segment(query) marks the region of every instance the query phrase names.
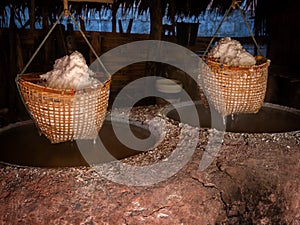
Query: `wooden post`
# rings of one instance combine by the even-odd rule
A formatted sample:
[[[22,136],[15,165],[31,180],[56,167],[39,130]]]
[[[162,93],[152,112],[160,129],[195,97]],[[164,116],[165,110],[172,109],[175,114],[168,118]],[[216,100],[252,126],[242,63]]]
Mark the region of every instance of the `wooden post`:
[[[64,10],[64,16],[67,17],[69,16],[68,5],[68,0],[63,0]]]
[[[8,77],[9,85],[9,89],[8,87],[9,92],[8,101],[10,106],[15,107],[16,105],[16,100],[15,102],[16,97],[16,93],[17,94],[14,88],[14,77],[15,77],[17,73],[16,64],[16,47],[15,42],[16,44],[15,36],[16,38],[15,31],[15,24],[14,20],[15,16],[15,10],[13,6],[10,8],[11,12],[10,16],[9,35],[9,63],[10,61]]]
[[[20,37],[18,33],[16,33],[16,49],[17,65],[17,72],[20,73],[24,67],[23,58],[22,49]]]
[[[43,31],[47,31],[49,26],[48,19],[49,15],[48,14],[48,7],[44,7],[46,8],[42,8],[42,29]]]
[[[119,27],[119,31],[122,35],[123,33],[123,29],[122,22],[119,18],[118,23]]]
[[[99,33],[93,32],[91,34],[91,44],[95,50],[98,56],[101,54],[101,35],[100,37]],[[91,64],[96,60],[95,56],[91,50],[90,48],[89,54],[90,64]]]
[[[150,32],[149,39],[152,40],[161,40],[162,38],[162,17],[161,0],[153,0],[151,1],[150,2]],[[151,62],[147,62],[145,68],[145,76],[159,76],[161,72],[160,67],[161,67],[161,63]],[[151,83],[146,83],[145,86],[150,88],[145,89],[146,93],[144,93],[148,96],[151,96],[155,91],[155,83],[153,82]],[[153,48],[149,54],[156,54],[157,50],[157,49]],[[150,104],[153,104],[156,100],[155,98],[148,100]]]
[[[80,25],[81,30],[84,32],[86,31],[84,19],[83,17],[79,17]]]
[[[9,43],[5,36],[5,32],[3,32],[3,29],[0,29],[0,55],[1,53],[0,68],[1,73],[0,80],[0,107],[8,107],[9,105],[8,98],[9,100],[9,81],[10,77],[9,66],[12,64],[10,63],[9,62],[9,51],[7,51],[8,49]]]
[[[29,15],[30,19],[30,29],[32,32],[35,28],[35,0],[31,0],[30,7],[30,11]]]
[[[119,4],[116,3],[112,4],[112,33],[116,33],[116,14],[118,9],[118,5]]]
[[[169,5],[170,9],[170,17],[172,29],[173,36],[175,36],[175,28],[176,24],[175,19],[175,5],[174,0],[171,0],[170,3],[170,7]]]
[[[150,35],[149,39],[156,40],[161,40],[162,36],[162,15],[161,0],[152,0],[150,4]]]
[[[129,21],[129,22],[126,33],[128,34],[132,33],[131,32],[133,21],[132,17]]]

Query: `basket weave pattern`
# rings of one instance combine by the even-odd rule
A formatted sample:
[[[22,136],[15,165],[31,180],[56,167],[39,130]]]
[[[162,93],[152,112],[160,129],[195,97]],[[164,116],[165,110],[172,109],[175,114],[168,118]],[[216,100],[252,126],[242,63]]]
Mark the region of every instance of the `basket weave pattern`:
[[[103,84],[96,88],[90,88],[78,91],[70,90],[62,90],[47,88],[36,83],[41,81],[38,74],[24,74],[18,78],[18,84],[25,103],[41,133],[43,133],[52,143],[56,143],[79,139],[94,139],[96,138],[104,120],[108,104],[108,100],[109,96],[111,79],[109,79]]]
[[[244,66],[234,67],[219,63],[207,57],[204,62],[208,64],[203,66],[202,74],[203,82],[208,100],[221,115],[225,116],[230,114],[243,113],[257,113],[261,107],[263,103],[265,95],[268,75],[268,68],[270,64],[269,60],[265,59],[257,65],[251,66]]]

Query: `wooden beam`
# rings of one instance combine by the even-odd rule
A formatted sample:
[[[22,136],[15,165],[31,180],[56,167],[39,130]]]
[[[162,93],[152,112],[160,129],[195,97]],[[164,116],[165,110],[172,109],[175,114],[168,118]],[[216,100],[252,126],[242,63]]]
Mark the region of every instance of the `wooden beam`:
[[[110,4],[114,3],[114,0],[69,0],[69,2],[86,2],[101,3],[106,3]]]

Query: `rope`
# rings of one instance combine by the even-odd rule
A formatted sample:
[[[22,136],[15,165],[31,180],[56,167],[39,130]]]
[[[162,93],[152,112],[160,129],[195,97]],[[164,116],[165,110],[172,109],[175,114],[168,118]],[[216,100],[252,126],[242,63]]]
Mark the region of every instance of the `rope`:
[[[65,12],[62,12],[55,23],[54,24],[45,37],[34,53],[31,57],[30,59],[24,68],[18,76],[22,75],[26,70],[39,51],[46,41],[58,23],[61,19],[64,13]]]
[[[69,16],[70,16],[74,23],[77,27],[84,39],[85,40],[95,56],[100,65],[104,70],[105,72],[105,76],[106,74],[109,79],[111,77],[110,73],[109,73],[100,59],[97,55],[97,54],[93,47],[88,40],[86,36],[80,27],[73,15],[68,13],[67,10],[63,10],[63,11],[60,15],[57,20],[47,34],[34,53],[24,68],[21,72],[21,73],[17,75],[16,80],[20,77],[19,76],[23,75],[26,70],[37,54],[55,28],[60,20],[61,20],[63,15],[66,15],[67,12]]]
[[[31,57],[29,61],[28,61],[26,65],[20,73],[20,74],[17,75],[15,79],[16,84],[19,94],[21,97],[22,102],[26,109],[29,113],[29,114],[33,121],[33,116],[30,111],[24,99],[19,86],[18,81],[21,75],[23,75],[26,70],[32,61],[39,51],[50,35],[62,17],[64,13],[65,12],[62,12],[55,23],[54,24],[45,37],[34,53]]]
[[[213,36],[206,49],[204,53],[204,57],[206,55],[211,45],[215,38],[217,33],[221,27],[224,21],[227,17],[232,7],[232,5],[226,12],[220,23],[215,32],[213,35]]]
[[[243,12],[239,5],[237,3],[237,6],[240,12],[247,27],[250,34],[257,49],[260,55],[262,55],[262,53],[257,43],[255,38],[254,37],[253,33],[249,25]]]
[[[97,55],[97,54],[93,47],[88,40],[86,36],[77,22],[72,14],[69,14],[69,15],[73,21],[74,23],[77,27],[79,31],[88,45],[92,51],[97,60],[102,68],[104,69],[105,73],[108,77],[109,78],[111,77],[110,73],[109,73],[100,59]]]
[[[110,79],[111,77],[110,73],[107,70],[103,64],[92,46],[88,40],[78,24],[73,16],[69,13],[67,9],[64,9],[45,37],[29,60],[26,65],[20,73],[16,76],[15,81],[16,82],[18,91],[21,97],[21,99],[24,105],[31,116],[33,118],[30,112],[30,111],[25,103],[25,101],[22,96],[19,85],[18,86],[18,81],[21,75],[25,74],[24,73],[27,69],[30,64],[36,56],[39,51],[49,37],[52,32],[62,18],[63,15],[69,15],[72,19],[75,24],[78,28],[85,41],[86,41],[88,45],[91,49],[96,58],[100,65],[104,70],[105,71],[105,75]]]
[[[241,1],[239,0],[233,0],[231,5],[228,10],[227,10],[218,27],[213,35],[213,36],[208,45],[203,55],[203,56],[207,56],[206,55],[212,44],[216,36],[216,35],[221,27],[224,21],[228,16],[228,15],[231,10],[231,9],[235,9],[237,7],[239,10],[250,34],[257,49],[260,55],[262,55],[262,54],[253,34],[244,14],[238,3]]]

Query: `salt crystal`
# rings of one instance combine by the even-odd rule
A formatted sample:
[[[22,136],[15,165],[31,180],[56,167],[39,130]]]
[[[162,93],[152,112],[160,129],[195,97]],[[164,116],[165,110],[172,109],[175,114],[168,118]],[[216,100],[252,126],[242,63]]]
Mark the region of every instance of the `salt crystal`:
[[[249,53],[245,50],[243,48],[241,44],[236,40],[234,40],[229,37],[224,37],[226,38],[222,38],[214,48],[212,48],[208,55],[208,56],[219,59],[220,63],[229,64],[227,65],[234,66],[251,66],[256,64],[256,62],[255,57],[254,57]]]
[[[69,57],[68,55],[56,60],[52,71],[47,72],[46,74],[40,75],[41,78],[46,80],[47,86],[51,88],[62,89],[71,89],[78,90],[83,89],[89,87],[94,87],[100,84],[100,81],[92,77],[95,73],[89,69],[84,58],[82,54],[75,50]]]

